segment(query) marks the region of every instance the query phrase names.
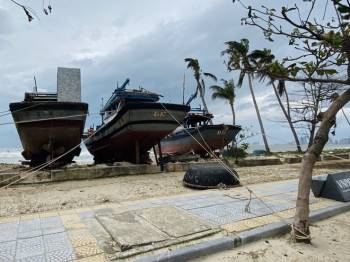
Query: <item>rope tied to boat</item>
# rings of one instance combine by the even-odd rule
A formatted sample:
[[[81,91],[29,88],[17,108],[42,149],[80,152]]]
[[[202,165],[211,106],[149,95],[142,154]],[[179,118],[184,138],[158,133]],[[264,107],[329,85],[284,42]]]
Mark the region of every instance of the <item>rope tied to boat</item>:
[[[73,151],[77,148],[83,143],[92,137],[96,135],[99,131],[98,129],[97,131],[93,133],[84,139],[78,144],[63,154],[38,166],[28,170],[22,173],[19,173],[2,181],[2,182],[6,182],[18,176],[19,175],[21,175],[21,177],[1,187],[0,188],[1,189],[5,189],[14,184],[34,174],[48,166],[65,156]]]
[[[268,204],[252,190],[246,185],[243,184],[237,175],[233,172],[231,168],[227,165],[217,156],[210,151],[197,140],[176,118],[160,101],[160,103],[166,112],[187,132],[203,149],[227,171],[246,189],[247,189],[250,194],[250,198],[246,206],[248,211],[250,211],[251,199],[252,201],[253,196],[257,199],[270,211],[271,211],[274,216],[278,217],[281,221],[287,225],[291,224],[284,218],[280,215]]]
[[[250,205],[251,203],[252,197],[252,193],[253,193],[251,189],[248,189],[249,193],[249,198],[248,202],[245,206],[245,210],[247,213],[251,213]]]

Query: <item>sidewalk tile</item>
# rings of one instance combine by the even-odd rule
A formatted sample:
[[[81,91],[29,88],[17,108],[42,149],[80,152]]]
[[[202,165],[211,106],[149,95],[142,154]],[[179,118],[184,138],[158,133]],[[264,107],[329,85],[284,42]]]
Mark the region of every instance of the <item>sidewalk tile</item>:
[[[96,245],[98,244],[88,244],[90,245],[86,245],[74,248],[77,259],[88,257],[96,255],[103,253],[103,251]]]
[[[16,241],[12,241],[8,242],[0,243],[0,260],[1,262],[4,261],[4,262],[11,261],[14,259],[16,252]]]
[[[47,252],[46,255],[47,262],[63,262],[70,261],[76,259],[76,256],[72,248],[70,248],[68,249],[58,250],[50,252]]]
[[[110,261],[104,256],[106,255],[101,254],[100,255],[94,256],[92,256],[76,260],[73,261],[75,262],[106,262]]]
[[[39,237],[30,238],[26,239],[22,239],[17,241],[16,258],[17,259],[21,259],[42,255],[44,254],[44,246],[43,239],[40,235]]]
[[[96,238],[87,230],[76,230],[68,232],[68,235],[73,247],[78,247],[91,244],[96,244],[97,242]]]

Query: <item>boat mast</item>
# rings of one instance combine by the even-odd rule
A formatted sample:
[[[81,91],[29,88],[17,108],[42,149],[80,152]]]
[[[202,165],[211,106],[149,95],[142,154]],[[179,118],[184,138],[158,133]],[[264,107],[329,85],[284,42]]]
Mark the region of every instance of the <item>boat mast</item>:
[[[36,94],[37,94],[37,83],[35,75],[34,78],[34,82],[33,93]]]
[[[102,96],[101,98],[101,108],[100,112],[102,124],[103,124],[104,120],[103,122],[104,116],[103,118],[104,114],[103,109],[104,105],[104,101]]]
[[[185,104],[185,100],[184,102],[185,96],[184,98],[185,94],[185,74],[184,72],[183,81],[183,104]]]

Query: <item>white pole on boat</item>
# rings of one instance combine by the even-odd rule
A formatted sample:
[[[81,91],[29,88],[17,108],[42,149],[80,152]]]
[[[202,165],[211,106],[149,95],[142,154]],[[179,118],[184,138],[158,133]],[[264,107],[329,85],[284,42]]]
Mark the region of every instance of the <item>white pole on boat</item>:
[[[183,104],[185,104],[185,100],[184,102],[185,96],[185,78],[186,76],[184,72],[183,83]]]
[[[33,90],[34,88],[33,93],[36,94],[37,94],[37,83],[35,75],[34,78],[34,85]]]

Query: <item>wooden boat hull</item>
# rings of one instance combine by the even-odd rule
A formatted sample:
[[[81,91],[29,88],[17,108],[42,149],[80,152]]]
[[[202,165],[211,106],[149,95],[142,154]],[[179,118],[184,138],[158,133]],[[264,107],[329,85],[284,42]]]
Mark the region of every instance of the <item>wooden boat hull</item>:
[[[22,154],[25,159],[31,161],[31,165],[36,165],[44,163],[49,160],[60,156],[66,153],[81,143],[82,134],[83,134],[88,107],[87,103],[65,102],[21,102],[19,103],[11,103],[10,108],[23,148]],[[80,154],[81,148],[77,148],[60,159],[54,165],[64,165],[72,161],[72,159]]]
[[[198,154],[204,157],[207,153],[207,150],[212,151],[223,148],[231,142],[235,137],[241,129],[239,126],[229,125],[208,125],[204,126],[201,126],[197,128],[187,128],[187,129],[167,137],[161,141],[162,154],[178,155],[182,155],[192,153]]]
[[[108,163],[124,161],[136,163],[145,163],[149,161],[148,156],[148,151],[162,139],[176,128],[183,120],[186,114],[189,110],[189,106],[173,104],[162,104],[154,102],[142,102],[134,103],[130,102],[125,104],[115,117],[98,129],[94,135],[86,141],[86,147],[93,156],[96,163]],[[163,107],[167,108],[167,112]]]

